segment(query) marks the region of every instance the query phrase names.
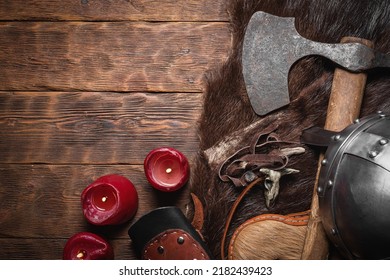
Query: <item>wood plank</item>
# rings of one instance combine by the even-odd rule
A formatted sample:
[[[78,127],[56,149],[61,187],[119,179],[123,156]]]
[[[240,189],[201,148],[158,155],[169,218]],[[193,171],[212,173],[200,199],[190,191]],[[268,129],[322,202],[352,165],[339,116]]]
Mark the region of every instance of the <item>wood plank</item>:
[[[140,0],[124,0],[118,1],[96,0],[31,0],[27,1],[23,0],[0,0],[0,20],[88,20],[111,21],[126,20],[137,21],[141,20],[150,21],[227,21],[228,17],[226,10],[226,1],[222,0],[211,1],[201,0],[152,0],[148,1]]]
[[[125,93],[95,92],[0,92],[0,163],[41,163],[74,164],[82,163],[91,164],[115,164],[119,163],[134,164],[142,164],[147,153],[154,148],[164,146],[171,146],[177,148],[190,158],[198,151],[198,140],[196,128],[197,121],[201,112],[202,94],[175,93]]]
[[[0,27],[0,90],[31,90],[111,91],[121,92],[136,91],[163,92],[200,92],[203,88],[204,72],[222,61],[226,58],[230,44],[230,31],[227,23],[176,23],[82,22],[1,22]]]
[[[63,249],[67,240],[68,239],[26,239],[4,238],[0,238],[0,260],[51,260],[62,259]],[[113,247],[116,260],[121,260],[136,259],[136,256],[131,245],[131,240],[129,239],[119,239],[107,240]]]
[[[2,204],[0,211],[0,238],[36,238],[67,239],[77,232],[88,231],[103,235],[109,239],[129,238],[127,232],[131,224],[144,214],[158,207],[164,206],[177,205],[184,211],[185,205],[188,201],[188,191],[186,187],[175,193],[165,193],[154,190],[148,183],[144,174],[143,166],[121,165],[101,165],[97,166],[83,165],[12,165],[0,164],[0,200]],[[123,175],[132,181],[137,190],[139,198],[139,205],[137,213],[133,220],[118,226],[95,226],[88,223],[83,215],[80,201],[81,191],[100,176],[113,173]]]

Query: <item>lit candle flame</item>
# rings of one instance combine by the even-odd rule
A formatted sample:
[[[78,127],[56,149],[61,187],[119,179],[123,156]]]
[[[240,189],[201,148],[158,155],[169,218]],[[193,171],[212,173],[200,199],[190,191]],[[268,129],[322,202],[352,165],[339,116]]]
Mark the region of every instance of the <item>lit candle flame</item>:
[[[105,197],[102,197],[102,202],[106,202],[107,200],[107,196],[103,196]]]
[[[83,259],[84,258],[84,254],[83,251],[80,251],[77,255],[76,257],[79,259]]]
[[[172,170],[171,168],[167,168],[166,171],[167,174],[169,174],[173,171]]]

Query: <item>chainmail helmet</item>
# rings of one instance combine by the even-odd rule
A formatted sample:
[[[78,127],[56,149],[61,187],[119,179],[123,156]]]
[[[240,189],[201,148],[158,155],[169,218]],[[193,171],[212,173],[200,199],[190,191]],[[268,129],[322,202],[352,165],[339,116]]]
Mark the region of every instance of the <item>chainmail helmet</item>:
[[[337,133],[316,129],[311,129],[303,134],[303,139],[308,138],[307,144],[322,144],[327,147],[322,164],[317,190],[319,199],[320,213],[325,231],[331,241],[347,259],[382,259],[390,257],[390,129],[390,118],[381,112],[377,113],[356,121],[342,131]]]

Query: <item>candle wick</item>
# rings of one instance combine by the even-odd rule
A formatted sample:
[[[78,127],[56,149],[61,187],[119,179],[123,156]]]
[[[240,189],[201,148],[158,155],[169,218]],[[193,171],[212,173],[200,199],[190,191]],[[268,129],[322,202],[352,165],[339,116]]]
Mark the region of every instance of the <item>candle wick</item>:
[[[108,197],[107,196],[103,196],[105,197],[102,197],[102,202],[106,202]]]
[[[171,168],[167,168],[166,171],[167,174],[169,174],[173,171],[172,170]]]

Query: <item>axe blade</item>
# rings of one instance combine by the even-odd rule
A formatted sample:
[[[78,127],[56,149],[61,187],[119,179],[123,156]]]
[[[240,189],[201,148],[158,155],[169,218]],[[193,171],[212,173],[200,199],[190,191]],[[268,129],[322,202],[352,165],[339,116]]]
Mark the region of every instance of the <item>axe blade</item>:
[[[290,68],[295,62],[303,57],[310,55],[319,55],[327,58],[342,67],[352,72],[360,72],[371,68],[380,67],[390,67],[390,55],[380,53],[360,43],[330,44],[311,41],[301,36],[295,28],[294,18],[279,17],[261,11],[255,13],[250,20],[247,27],[243,43],[242,60],[243,74],[249,99],[254,110],[257,114],[263,116],[270,112],[289,104],[288,77]]]
[[[259,115],[264,115],[274,110],[289,104],[290,100],[288,92],[288,77],[290,66],[300,57],[294,51],[291,45],[285,41],[290,39],[295,32],[298,37],[301,37],[294,28],[294,18],[281,18],[262,12],[256,12],[249,21],[244,38],[242,60],[243,74],[249,99],[254,110]]]

